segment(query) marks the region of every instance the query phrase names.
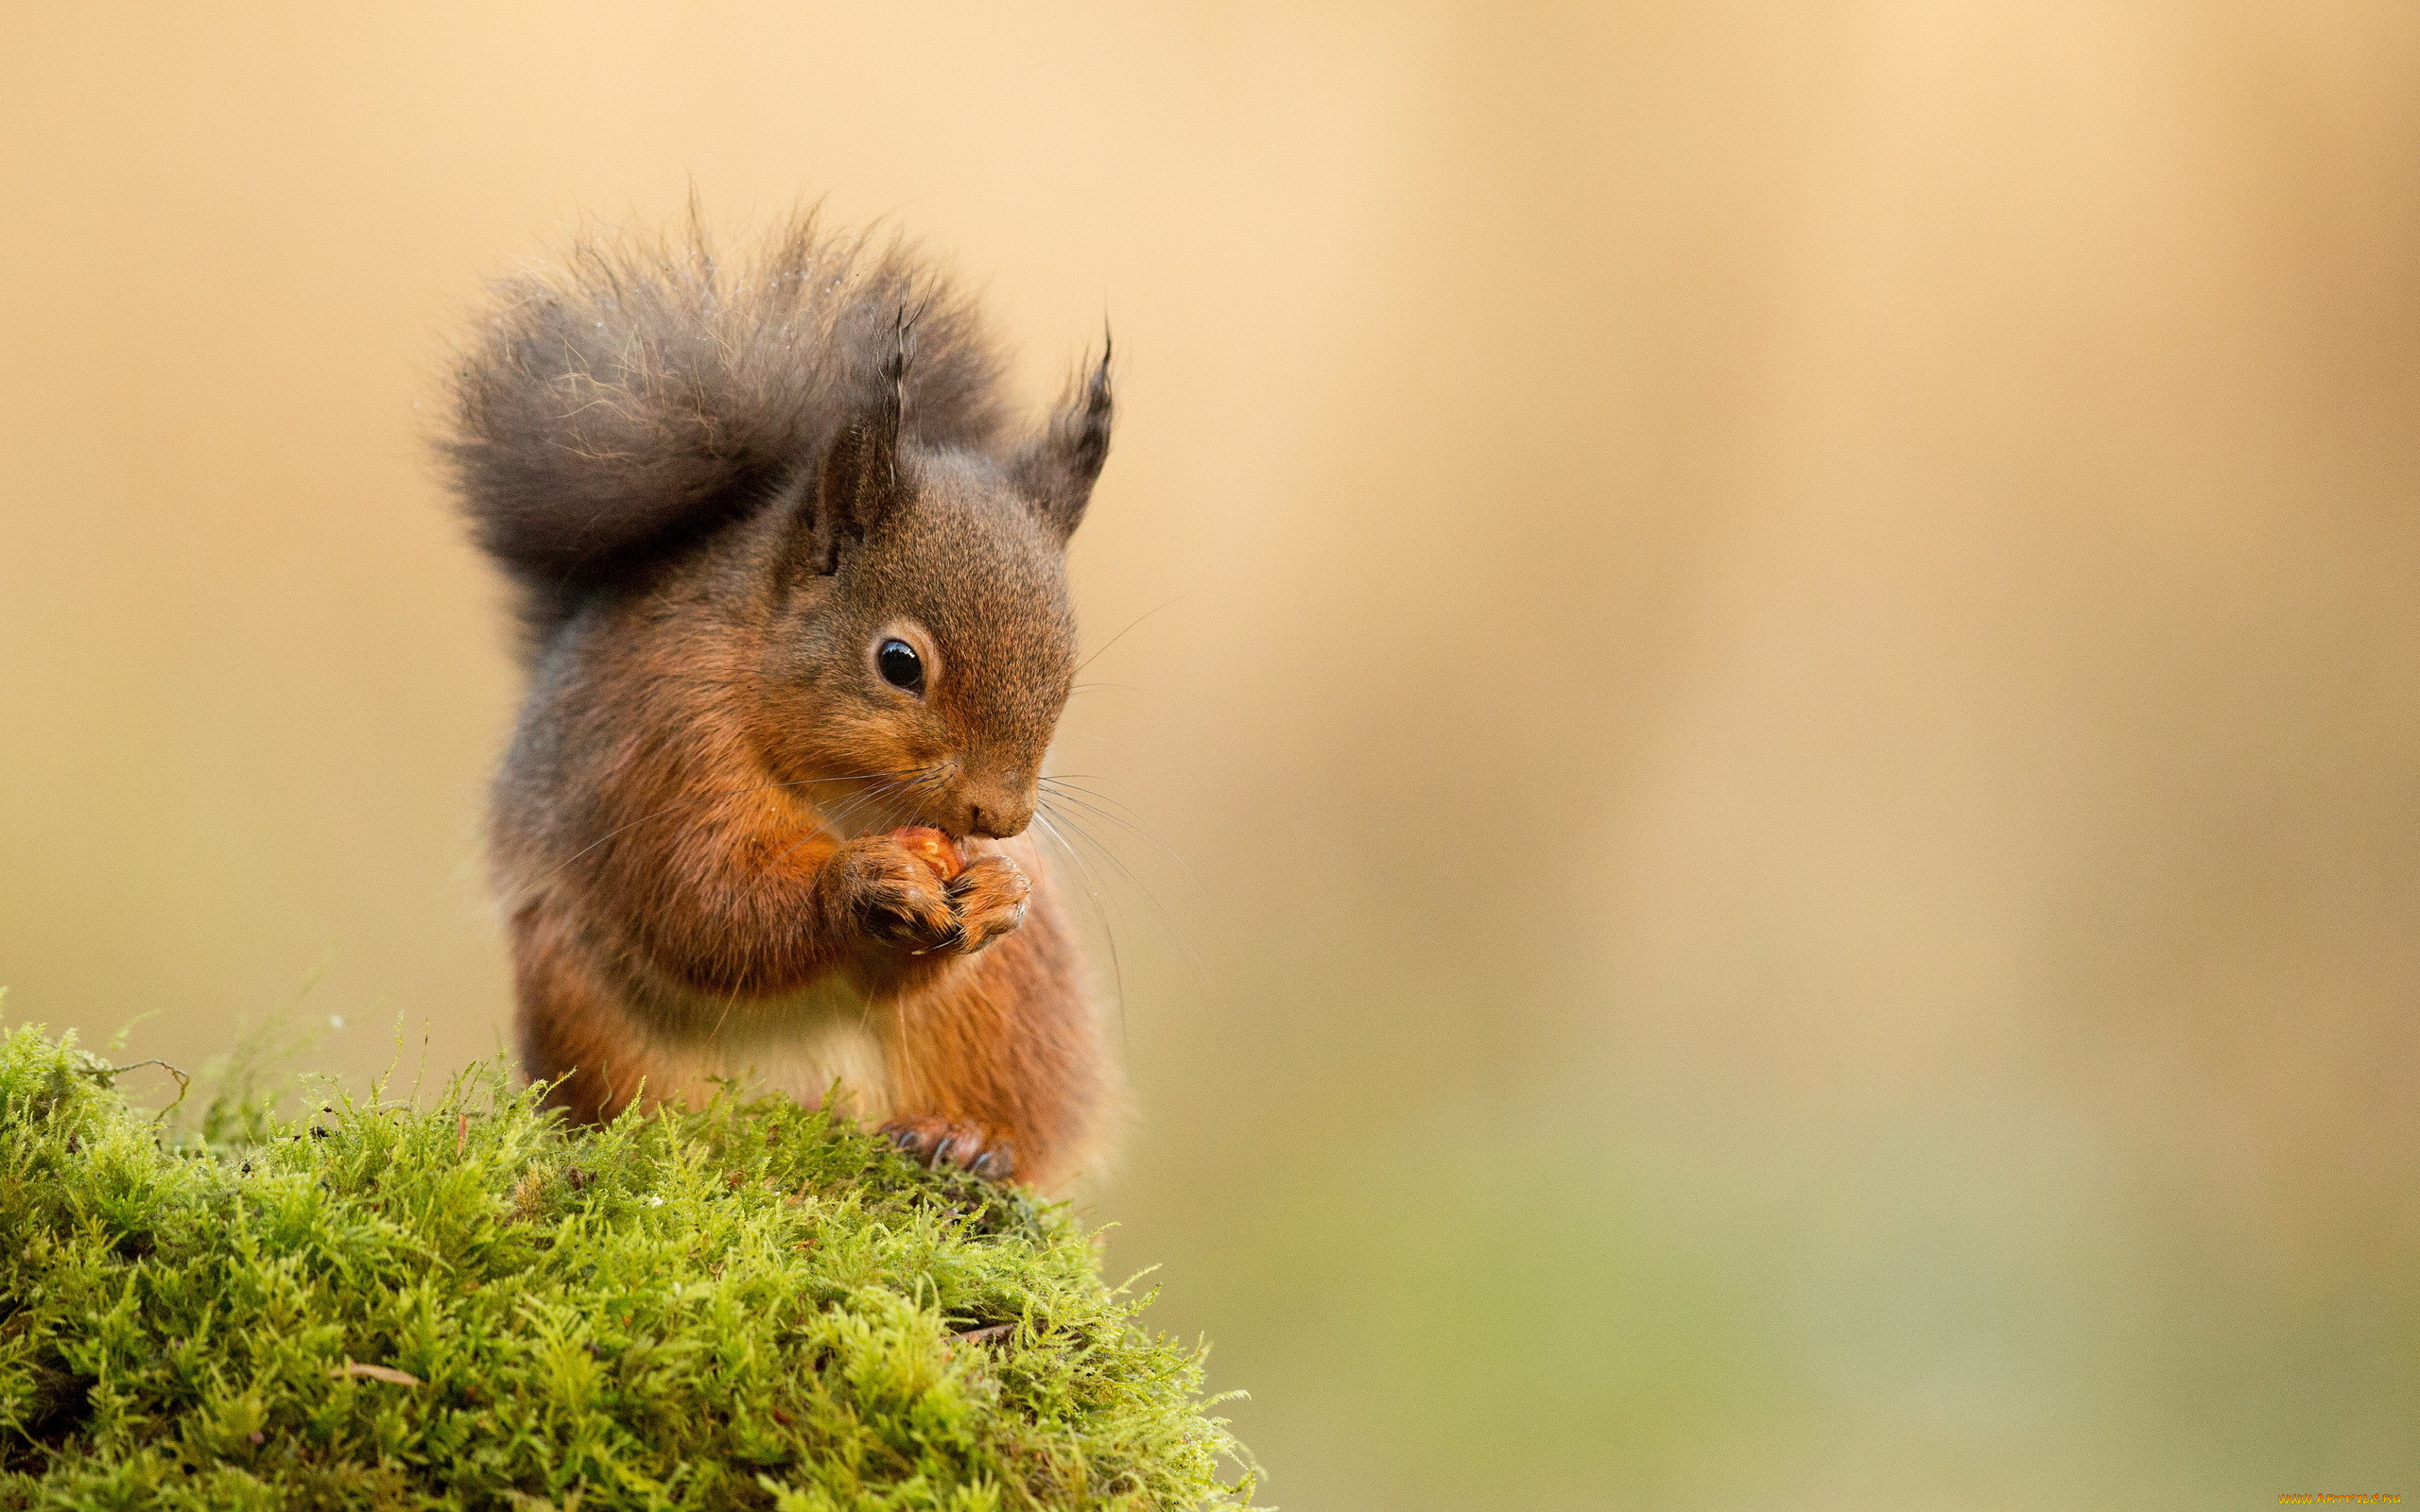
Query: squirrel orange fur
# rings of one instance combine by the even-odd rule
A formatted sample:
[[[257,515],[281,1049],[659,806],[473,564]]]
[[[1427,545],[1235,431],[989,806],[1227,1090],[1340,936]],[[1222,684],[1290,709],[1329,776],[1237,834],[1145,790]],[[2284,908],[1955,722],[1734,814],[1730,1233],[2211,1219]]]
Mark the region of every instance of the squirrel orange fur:
[[[523,1066],[572,1117],[602,1121],[635,1104],[700,1099],[722,1078],[759,1082],[812,1103],[838,1086],[849,1109],[925,1158],[1060,1190],[1094,1159],[1110,1085],[1079,957],[1029,826],[1044,755],[1068,694],[1077,659],[1063,558],[1107,454],[1112,405],[1106,352],[1040,434],[1014,439],[996,396],[999,366],[968,304],[906,252],[823,233],[806,219],[746,268],[720,264],[703,239],[589,241],[558,268],[510,279],[459,367],[447,457],[480,542],[519,586],[532,685],[493,792],[493,876],[510,926]]]

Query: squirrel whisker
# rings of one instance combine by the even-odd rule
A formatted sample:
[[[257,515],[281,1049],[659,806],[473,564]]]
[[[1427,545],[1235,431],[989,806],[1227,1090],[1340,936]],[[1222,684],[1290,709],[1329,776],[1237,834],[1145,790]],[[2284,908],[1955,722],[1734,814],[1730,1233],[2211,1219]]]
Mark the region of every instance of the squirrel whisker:
[[[1076,788],[1060,780],[1045,778],[1040,782],[1056,799],[1076,805],[1102,821],[1116,826],[1151,846],[1184,873],[1189,882],[1197,881],[1189,866],[1179,853],[1136,821],[1101,805],[1118,801],[1090,789]]]
[[[878,804],[885,804],[890,796],[901,788],[907,780],[880,783],[861,790],[837,808],[820,812],[823,824],[836,834],[841,834],[850,821],[857,815]],[[886,824],[880,828],[891,828],[896,826]],[[902,770],[917,771],[918,767]]]
[[[1207,967],[1179,926],[1175,917],[1161,901],[1151,887],[1138,876],[1099,838],[1092,833],[1063,810],[1052,808],[1052,816],[1096,850],[1104,862],[1138,891],[1185,955],[1199,976],[1205,982],[1212,980]],[[1182,867],[1182,860],[1167,852]]]
[[[656,819],[685,812],[704,803],[719,801],[770,790],[810,785],[817,782],[845,781],[851,778],[813,778],[733,788],[701,794],[620,825],[559,863],[543,875],[549,877],[625,833]],[[862,773],[854,777],[868,777],[889,775],[885,773]],[[893,769],[899,772],[918,771],[917,766]]]
[[[1078,662],[1074,672],[1080,675],[1083,669],[1141,624],[1180,602],[1189,594],[1180,593],[1136,618]]]
[[[1082,887],[1091,902],[1111,958],[1114,994],[1117,1005],[1121,1040],[1127,1036],[1127,1007],[1123,986],[1122,961],[1109,912],[1090,868],[1052,820],[1046,801],[1036,807],[1034,820],[1078,868]]]

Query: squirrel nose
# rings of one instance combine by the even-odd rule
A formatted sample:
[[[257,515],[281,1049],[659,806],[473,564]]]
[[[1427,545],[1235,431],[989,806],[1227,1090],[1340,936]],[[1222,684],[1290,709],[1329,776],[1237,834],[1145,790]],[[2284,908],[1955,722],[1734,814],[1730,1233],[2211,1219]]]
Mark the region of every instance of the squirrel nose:
[[[970,802],[967,816],[967,833],[991,838],[1008,838],[1019,833],[1029,824],[1032,814],[1031,799],[993,794]]]

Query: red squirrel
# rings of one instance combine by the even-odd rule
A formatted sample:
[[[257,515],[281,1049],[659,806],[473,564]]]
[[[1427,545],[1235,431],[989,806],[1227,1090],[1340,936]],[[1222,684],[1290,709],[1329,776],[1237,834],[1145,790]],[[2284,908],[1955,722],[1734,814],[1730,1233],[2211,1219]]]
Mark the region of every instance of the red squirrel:
[[[814,1104],[837,1087],[847,1109],[922,1159],[1058,1191],[1094,1159],[1110,1087],[1078,952],[1031,835],[1042,762],[1072,684],[1076,640],[1063,558],[1107,455],[1112,406],[1107,347],[1038,435],[1017,435],[999,397],[1000,363],[968,302],[905,249],[822,232],[807,218],[744,267],[719,263],[702,236],[587,240],[559,266],[509,279],[458,364],[446,458],[477,540],[518,587],[530,688],[493,794],[491,849],[495,885],[510,924],[523,1069],[575,1120],[606,1121],[631,1106],[702,1099],[719,1079],[752,1081]]]

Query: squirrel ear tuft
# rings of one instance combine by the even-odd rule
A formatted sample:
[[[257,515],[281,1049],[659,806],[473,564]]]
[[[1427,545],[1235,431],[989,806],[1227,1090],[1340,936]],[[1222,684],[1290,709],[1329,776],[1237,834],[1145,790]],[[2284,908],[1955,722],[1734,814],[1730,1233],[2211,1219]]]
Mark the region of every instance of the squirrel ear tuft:
[[[883,366],[884,397],[836,435],[826,451],[811,498],[802,543],[807,567],[817,575],[836,573],[843,545],[857,543],[873,533],[896,507],[899,494],[898,462],[905,404],[905,378],[913,354],[913,327],[904,308],[899,315],[893,352]]]
[[[1087,378],[1080,380],[1044,434],[1017,461],[1016,480],[1031,495],[1040,516],[1063,543],[1082,521],[1093,487],[1108,455],[1113,407],[1110,370],[1111,346],[1105,328],[1103,354]]]

